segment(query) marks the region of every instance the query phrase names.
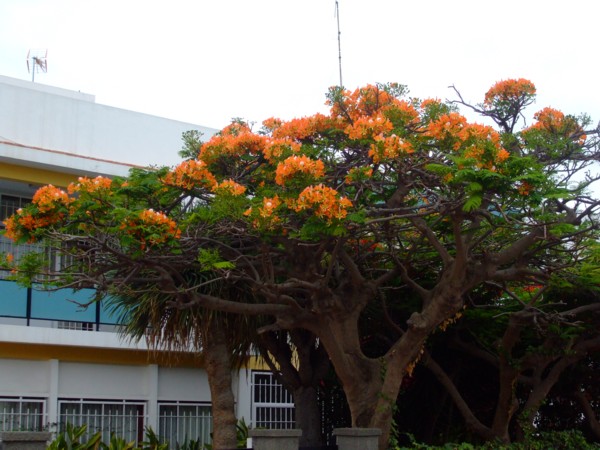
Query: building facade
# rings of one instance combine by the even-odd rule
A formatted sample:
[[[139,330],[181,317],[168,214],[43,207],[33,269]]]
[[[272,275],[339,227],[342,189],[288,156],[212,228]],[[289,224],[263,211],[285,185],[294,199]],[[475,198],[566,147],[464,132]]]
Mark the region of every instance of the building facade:
[[[56,430],[67,423],[88,425],[89,432],[102,431],[106,438],[114,431],[128,440],[141,440],[146,425],[171,442],[200,439],[207,442],[211,431],[210,394],[206,373],[195,354],[173,355],[149,351],[144,342],[130,342],[118,333],[119,325],[109,310],[100,303],[89,304],[93,291],[51,291],[23,287],[7,279],[7,273],[0,273],[0,431],[49,429]],[[98,104],[91,95],[0,76],[0,222],[29,201],[39,186],[47,184],[65,187],[80,176],[126,176],[132,167],[177,164],[182,132],[196,129],[208,139],[216,130]],[[269,373],[245,369],[235,374],[233,389],[236,396],[238,417],[253,427],[280,427],[293,423],[293,403]],[[45,251],[34,245],[16,245],[0,235],[0,251],[18,258],[29,251]]]

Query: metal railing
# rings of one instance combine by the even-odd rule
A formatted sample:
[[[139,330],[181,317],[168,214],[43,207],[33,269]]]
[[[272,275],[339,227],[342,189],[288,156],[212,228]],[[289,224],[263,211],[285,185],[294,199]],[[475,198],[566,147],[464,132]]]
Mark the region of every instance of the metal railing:
[[[158,433],[162,441],[171,443],[171,449],[190,441],[200,441],[202,444],[211,442],[212,422],[211,406],[207,404],[189,403],[176,402],[172,403],[159,403],[159,414]]]
[[[252,379],[253,426],[257,428],[278,429],[290,429],[295,427],[295,411],[293,397],[277,379],[274,374],[267,372],[253,372]]]
[[[115,402],[107,401],[77,400],[60,400],[59,405],[59,431],[65,431],[67,423],[76,426],[87,425],[85,440],[89,439],[94,433],[101,432],[103,442],[109,442],[113,433],[129,442],[131,441],[138,442],[142,441],[144,437],[144,430],[147,423],[147,418],[145,414],[145,402],[139,402],[119,401]]]
[[[25,398],[0,398],[0,431],[40,431],[44,429],[47,423],[45,411],[45,400],[41,399]]]

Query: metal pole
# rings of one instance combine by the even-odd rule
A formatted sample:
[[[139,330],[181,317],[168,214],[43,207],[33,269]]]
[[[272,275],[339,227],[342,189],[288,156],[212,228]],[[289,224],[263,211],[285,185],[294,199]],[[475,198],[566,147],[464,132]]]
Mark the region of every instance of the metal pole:
[[[338,35],[338,45],[339,65],[339,69],[340,87],[344,86],[343,85],[342,78],[342,64],[341,59],[342,61],[341,48],[341,33],[340,29],[339,10],[339,5],[338,0],[336,0],[335,4],[336,10],[337,23]]]

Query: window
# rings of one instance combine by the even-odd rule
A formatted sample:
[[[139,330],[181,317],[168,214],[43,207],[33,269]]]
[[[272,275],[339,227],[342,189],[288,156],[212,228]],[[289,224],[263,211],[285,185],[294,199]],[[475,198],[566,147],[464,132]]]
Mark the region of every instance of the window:
[[[82,331],[94,331],[94,323],[90,322],[84,322],[62,321],[57,321],[57,329],[75,330]]]
[[[15,213],[18,209],[23,207],[30,203],[31,203],[31,198],[27,198],[15,196],[6,195],[2,194],[4,195],[0,195],[0,222],[5,221],[9,217]],[[0,223],[0,227],[1,225],[3,228],[3,224]]]
[[[112,433],[128,441],[139,442],[143,440],[146,421],[145,412],[145,402],[109,400],[64,399],[59,401],[59,421],[60,431],[65,430],[67,422],[75,426],[87,425],[87,438],[99,431],[102,433],[102,441],[109,442]]]
[[[45,400],[38,398],[12,397],[0,397],[0,431],[41,431],[46,424],[45,411]]]
[[[295,413],[293,400],[292,396],[276,378],[271,372],[253,372],[252,377],[253,408],[254,420],[254,427],[258,428],[277,429],[285,429],[294,428],[295,424]]]
[[[159,405],[159,429],[158,433],[162,440],[170,443],[172,448],[180,446],[185,442],[193,440],[199,440],[202,444],[211,442],[212,423],[211,406],[208,404],[180,402],[161,402]]]

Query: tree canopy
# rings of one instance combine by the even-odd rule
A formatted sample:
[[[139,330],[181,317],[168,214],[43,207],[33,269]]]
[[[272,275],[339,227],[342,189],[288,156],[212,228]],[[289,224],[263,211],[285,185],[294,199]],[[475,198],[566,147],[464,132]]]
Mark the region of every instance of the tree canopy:
[[[429,336],[461,317],[464,309],[480,306],[466,301],[474,292],[499,307],[533,286],[545,285],[585,258],[584,248],[596,238],[599,201],[591,188],[597,176],[587,171],[598,158],[598,135],[587,116],[566,115],[549,107],[535,113],[533,125],[523,127],[525,109],[534,103],[536,90],[532,81],[511,78],[492,85],[480,104],[469,105],[455,88],[457,101],[409,98],[406,86],[393,83],[369,85],[353,91],[334,86],[327,95],[330,113],[289,120],[267,119],[257,131],[249,124],[237,119],[175,167],[133,171],[128,178],[82,178],[65,191],[53,186],[41,187],[30,204],[6,221],[6,235],[20,242],[44,240],[61,249],[70,264],[51,278],[62,286],[95,286],[101,293],[121,294],[160,293],[172,296],[172,304],[181,309],[199,307],[230,313],[266,316],[272,322],[258,331],[304,329],[313,333],[323,344],[343,386],[351,410],[353,426],[382,427],[381,448],[387,440],[394,404],[404,376],[411,373]],[[376,355],[366,353],[358,322],[372,304],[386,310],[385,321],[396,334]],[[252,294],[243,301],[216,295],[208,286],[215,282],[242,286]],[[508,422],[494,424],[492,435],[508,442]],[[472,122],[459,112],[461,106],[490,124]],[[188,274],[211,272],[209,279]]]

